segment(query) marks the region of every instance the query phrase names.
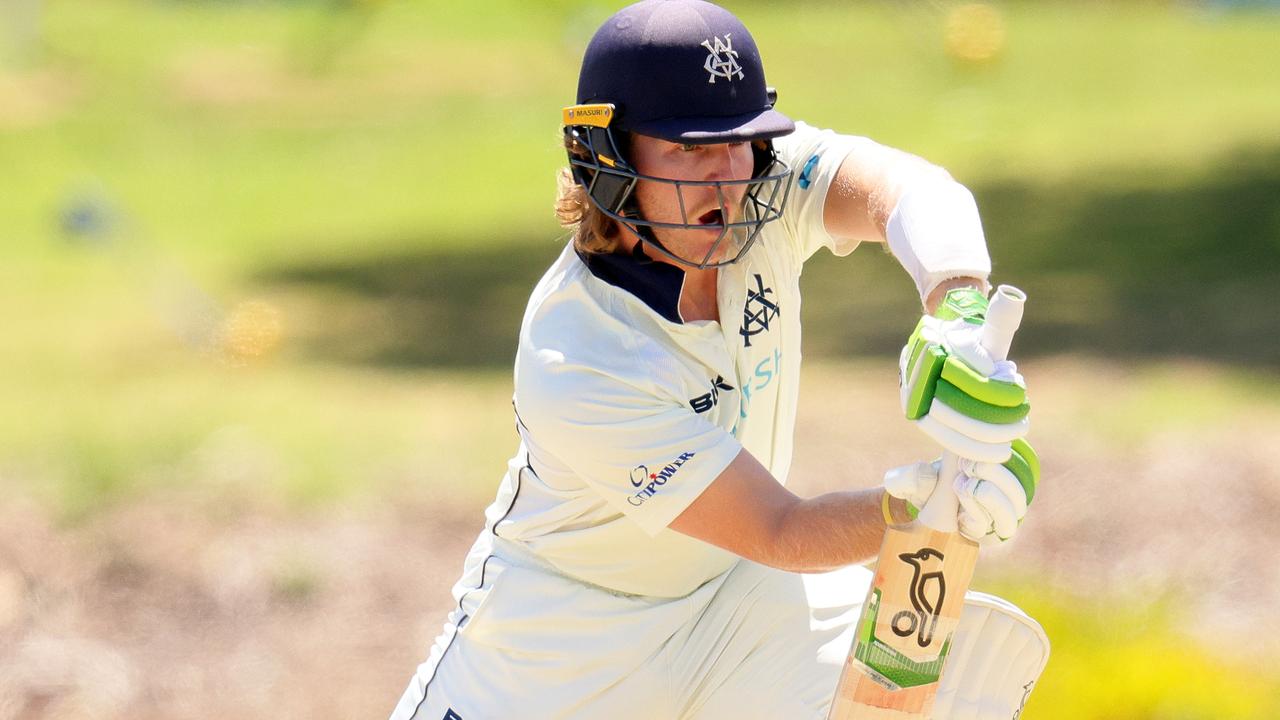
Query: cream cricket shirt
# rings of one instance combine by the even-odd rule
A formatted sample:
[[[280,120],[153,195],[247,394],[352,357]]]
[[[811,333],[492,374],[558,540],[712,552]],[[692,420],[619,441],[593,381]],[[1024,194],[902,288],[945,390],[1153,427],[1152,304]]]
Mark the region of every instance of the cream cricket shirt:
[[[733,566],[735,555],[666,528],[745,448],[781,482],[785,482],[792,456],[801,353],[799,276],[803,262],[822,245],[843,256],[856,244],[838,241],[826,232],[821,218],[828,186],[846,154],[860,140],[800,124],[794,134],[774,141],[779,156],[793,168],[791,195],[782,219],[768,225],[742,261],[719,269],[719,321],[683,322],[677,310],[683,271],[642,255],[580,255],[568,246],[534,290],[523,319],[515,368],[515,407],[521,445],[487,514],[488,526],[467,562],[474,577],[495,536],[516,543],[564,575],[619,592],[658,597],[682,597]]]

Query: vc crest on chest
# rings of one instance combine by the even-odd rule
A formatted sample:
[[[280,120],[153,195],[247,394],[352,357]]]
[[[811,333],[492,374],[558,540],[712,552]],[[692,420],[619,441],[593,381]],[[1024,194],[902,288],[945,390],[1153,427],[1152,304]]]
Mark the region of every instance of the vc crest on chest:
[[[748,282],[741,326],[738,333],[743,337],[744,347],[751,347],[753,338],[762,333],[767,333],[778,324],[781,309],[774,288],[766,284],[761,273],[755,273],[752,280]]]

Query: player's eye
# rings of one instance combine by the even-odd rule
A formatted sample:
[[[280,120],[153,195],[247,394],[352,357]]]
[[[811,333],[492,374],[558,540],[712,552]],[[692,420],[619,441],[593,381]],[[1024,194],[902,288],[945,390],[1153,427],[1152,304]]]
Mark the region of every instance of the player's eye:
[[[679,146],[680,151],[685,152],[692,152],[698,149],[698,145],[686,143]]]

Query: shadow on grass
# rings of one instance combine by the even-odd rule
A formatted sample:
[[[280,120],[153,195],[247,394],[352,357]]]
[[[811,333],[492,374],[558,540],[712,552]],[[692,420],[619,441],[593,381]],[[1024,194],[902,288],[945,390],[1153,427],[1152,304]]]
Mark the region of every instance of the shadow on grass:
[[[1084,182],[1044,188],[1009,184],[975,188],[996,265],[993,280],[1019,285],[1032,300],[1017,342],[1018,357],[1070,352],[1127,358],[1185,356],[1265,366],[1280,366],[1280,148],[1237,156],[1214,173],[1175,183],[1156,179],[1106,191]],[[362,260],[280,267],[257,278],[261,282],[312,297],[322,306],[323,327],[303,342],[304,351],[324,358],[392,366],[505,366],[512,361],[522,309],[535,282],[560,249],[554,238],[521,238],[473,245],[422,238],[406,244],[423,246],[420,252]],[[806,352],[812,356],[894,355],[919,314],[913,287],[891,257],[870,244],[843,261],[822,252],[807,264],[804,277]]]
[[[476,244],[423,236],[400,244],[423,246],[422,251],[383,255],[370,258],[290,265],[265,272],[256,279],[303,304],[312,320],[297,339],[304,353],[325,359],[393,367],[424,367],[508,366],[513,362],[523,309],[536,282],[563,247],[553,236],[503,243],[488,241]]]

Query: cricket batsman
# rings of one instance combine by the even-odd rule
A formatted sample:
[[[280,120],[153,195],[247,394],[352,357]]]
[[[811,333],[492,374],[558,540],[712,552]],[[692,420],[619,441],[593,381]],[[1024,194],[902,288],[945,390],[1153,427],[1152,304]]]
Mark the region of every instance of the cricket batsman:
[[[752,35],[733,13],[703,0],[645,0],[613,14],[595,33],[582,61],[575,104],[562,111],[567,167],[561,172],[556,212],[572,238],[532,292],[523,320],[514,370],[514,411],[520,441],[453,592],[457,605],[391,715],[393,720],[744,720],[822,720],[828,712],[871,577],[869,569],[889,525],[910,522],[939,482],[952,484],[960,495],[959,530],[985,546],[1014,536],[1034,493],[1039,466],[1027,442],[1025,385],[1013,362],[992,360],[980,344],[991,264],[973,195],[943,169],[870,140],[807,126],[780,113]],[[887,472],[881,487],[800,498],[785,487],[793,451],[801,359],[799,278],[805,261],[822,248],[844,257],[861,242],[885,243],[915,284],[925,312],[899,358],[903,406],[932,408],[915,422],[938,447],[959,456],[960,475],[942,478],[930,460]],[[933,717],[951,720],[1010,720],[1018,716],[1048,657],[1048,642],[1038,624],[1003,599],[970,592],[942,680]],[[952,383],[918,370],[941,362],[966,379]]]

